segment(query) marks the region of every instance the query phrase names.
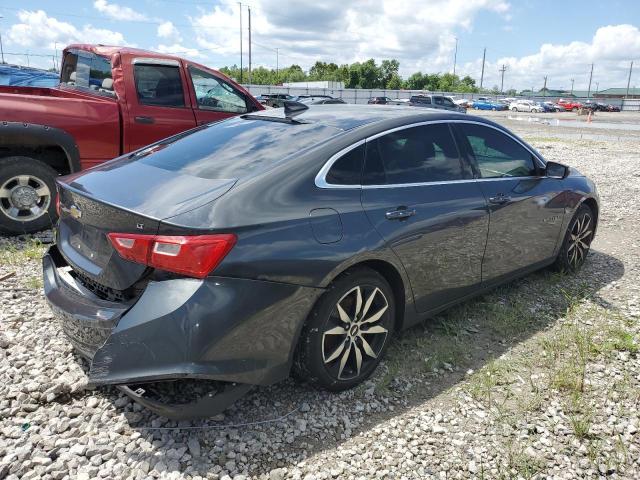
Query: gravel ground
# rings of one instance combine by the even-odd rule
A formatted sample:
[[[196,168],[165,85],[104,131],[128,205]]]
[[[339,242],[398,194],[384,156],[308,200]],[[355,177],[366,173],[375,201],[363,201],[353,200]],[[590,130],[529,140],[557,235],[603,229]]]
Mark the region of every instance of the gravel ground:
[[[545,126],[521,114],[522,121],[510,119],[508,114],[487,112],[531,142],[549,159],[573,165],[596,181],[603,201],[599,232],[587,263],[580,273],[569,277],[542,271],[462,305],[397,337],[376,376],[355,390],[333,395],[289,380],[271,387],[256,389],[222,415],[206,421],[175,423],[147,412],[111,388],[86,389],[85,364],[76,357],[58,327],[42,295],[39,262],[48,234],[28,238],[0,239],[0,278],[13,271],[17,274],[0,282],[0,478],[194,478],[226,479],[513,478],[640,478],[640,260],[640,241],[637,236],[640,214],[639,132],[591,129],[616,140],[578,140],[581,129]],[[594,123],[608,121],[638,121],[638,114],[598,114]]]

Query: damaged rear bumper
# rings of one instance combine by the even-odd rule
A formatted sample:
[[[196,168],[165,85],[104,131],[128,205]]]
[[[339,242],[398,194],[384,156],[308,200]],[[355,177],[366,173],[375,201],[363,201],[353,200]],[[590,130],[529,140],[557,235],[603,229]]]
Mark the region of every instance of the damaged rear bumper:
[[[62,328],[77,350],[90,361],[89,382],[94,385],[117,385],[135,400],[164,415],[178,418],[169,410],[161,413],[162,407],[128,389],[126,385],[181,379],[206,379],[244,385],[225,396],[232,402],[252,385],[269,385],[288,376],[298,334],[309,311],[323,290],[265,281],[219,277],[200,279],[183,278],[149,282],[141,296],[130,303],[102,300],[73,279],[56,247],[52,246],[43,259],[44,287],[47,300],[61,322]]]

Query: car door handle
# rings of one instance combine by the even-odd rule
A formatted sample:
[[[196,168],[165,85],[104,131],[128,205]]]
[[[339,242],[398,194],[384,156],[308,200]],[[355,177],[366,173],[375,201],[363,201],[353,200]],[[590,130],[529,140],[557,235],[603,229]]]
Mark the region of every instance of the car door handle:
[[[498,195],[489,198],[489,202],[495,204],[503,204],[507,203],[511,201],[511,197],[503,194],[496,194]]]
[[[134,119],[135,122],[141,124],[153,124],[155,121],[153,117],[147,116],[136,116]]]
[[[416,214],[416,209],[409,209],[401,207],[395,210],[386,212],[385,217],[389,220],[400,220],[408,218]]]

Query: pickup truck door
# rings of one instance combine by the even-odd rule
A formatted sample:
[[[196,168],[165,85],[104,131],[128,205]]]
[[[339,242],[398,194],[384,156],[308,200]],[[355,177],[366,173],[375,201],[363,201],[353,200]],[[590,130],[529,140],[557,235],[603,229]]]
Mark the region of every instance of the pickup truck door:
[[[184,71],[179,61],[171,59],[141,58],[134,58],[130,66],[131,70],[128,77],[132,79],[133,89],[133,95],[129,94],[127,104],[128,114],[124,134],[124,146],[127,151],[134,150],[159,140],[192,128],[196,126],[196,120],[192,108]]]
[[[236,115],[249,112],[253,105],[245,95],[231,84],[213,73],[193,65],[187,65],[187,76],[192,99],[192,105],[196,121],[198,125],[221,120]]]

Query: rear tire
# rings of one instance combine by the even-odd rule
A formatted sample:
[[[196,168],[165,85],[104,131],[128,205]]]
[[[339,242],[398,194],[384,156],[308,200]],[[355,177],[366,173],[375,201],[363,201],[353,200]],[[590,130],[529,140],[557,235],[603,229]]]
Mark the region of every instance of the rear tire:
[[[56,184],[55,179],[58,175],[56,171],[41,161],[30,157],[22,156],[13,156],[0,159],[0,233],[13,235],[31,233],[48,228],[54,223],[57,217],[55,207]]]
[[[385,352],[394,329],[395,303],[392,290],[387,281],[375,271],[368,268],[356,268],[346,272],[335,280],[318,302],[309,316],[299,339],[294,366],[295,377],[332,391],[342,391],[358,385],[372,374]]]
[[[563,243],[554,264],[554,269],[564,272],[575,272],[581,268],[585,261],[590,249],[590,245],[593,239],[596,222],[595,216],[592,210],[589,206],[582,204],[578,209],[568,226]]]

